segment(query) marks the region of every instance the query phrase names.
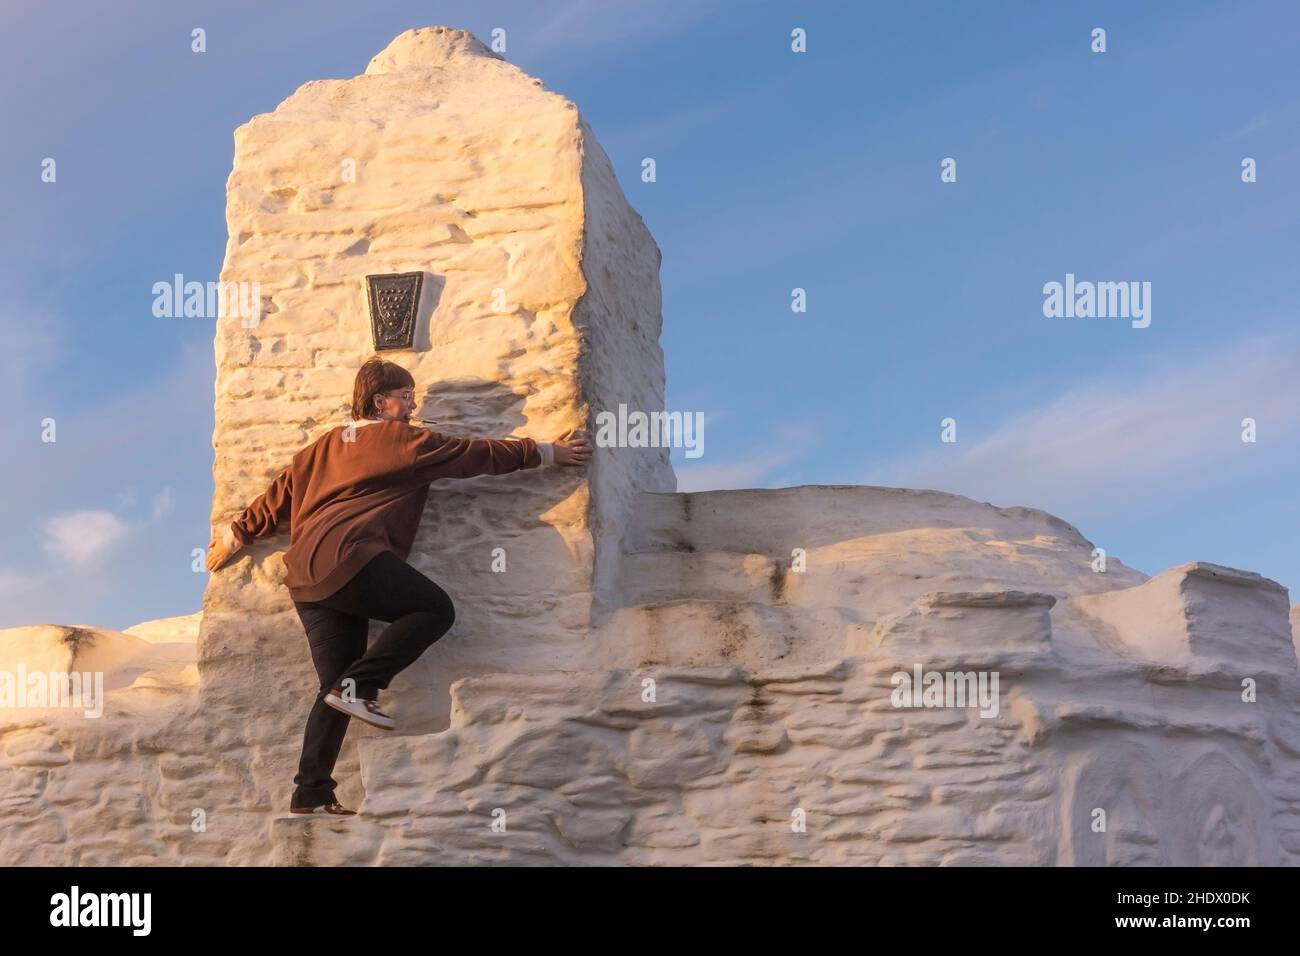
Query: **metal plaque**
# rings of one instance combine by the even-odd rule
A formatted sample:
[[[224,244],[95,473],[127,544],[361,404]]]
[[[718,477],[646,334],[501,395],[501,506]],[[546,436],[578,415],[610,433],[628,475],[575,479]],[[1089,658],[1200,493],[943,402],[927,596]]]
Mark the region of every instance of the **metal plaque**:
[[[416,317],[422,285],[423,272],[366,275],[373,342],[375,350],[412,349]]]

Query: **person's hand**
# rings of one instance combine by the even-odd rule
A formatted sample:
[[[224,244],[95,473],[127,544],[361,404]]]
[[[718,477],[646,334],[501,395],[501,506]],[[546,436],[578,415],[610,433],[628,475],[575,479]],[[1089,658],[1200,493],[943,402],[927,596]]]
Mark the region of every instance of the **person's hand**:
[[[214,572],[225,566],[233,557],[237,551],[228,551],[223,542],[213,537],[207,549],[206,567],[210,572]]]
[[[583,465],[589,461],[591,453],[589,440],[576,429],[571,429],[552,443],[554,450],[554,462],[558,465]]]

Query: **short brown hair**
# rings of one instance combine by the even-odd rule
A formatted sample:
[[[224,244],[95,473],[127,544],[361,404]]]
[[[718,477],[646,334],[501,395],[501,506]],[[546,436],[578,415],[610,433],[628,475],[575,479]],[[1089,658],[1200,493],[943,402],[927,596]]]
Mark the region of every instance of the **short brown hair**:
[[[355,380],[351,412],[354,420],[360,420],[374,414],[373,397],[380,393],[402,388],[415,388],[414,379],[406,369],[396,363],[375,356],[364,363],[358,371]]]

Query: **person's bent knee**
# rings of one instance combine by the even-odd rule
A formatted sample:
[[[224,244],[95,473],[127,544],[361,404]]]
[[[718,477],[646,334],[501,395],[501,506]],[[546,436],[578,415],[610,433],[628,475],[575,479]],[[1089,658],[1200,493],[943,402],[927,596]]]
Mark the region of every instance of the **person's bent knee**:
[[[451,628],[455,620],[455,608],[450,596],[443,591],[432,598],[428,608],[429,612],[437,616],[440,636]]]

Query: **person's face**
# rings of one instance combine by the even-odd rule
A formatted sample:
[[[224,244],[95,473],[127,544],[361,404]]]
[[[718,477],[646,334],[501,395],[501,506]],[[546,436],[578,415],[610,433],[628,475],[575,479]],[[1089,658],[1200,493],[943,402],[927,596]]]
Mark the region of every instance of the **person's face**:
[[[377,413],[381,419],[407,421],[415,409],[415,401],[414,390],[410,388],[405,388],[375,394],[374,401]]]

